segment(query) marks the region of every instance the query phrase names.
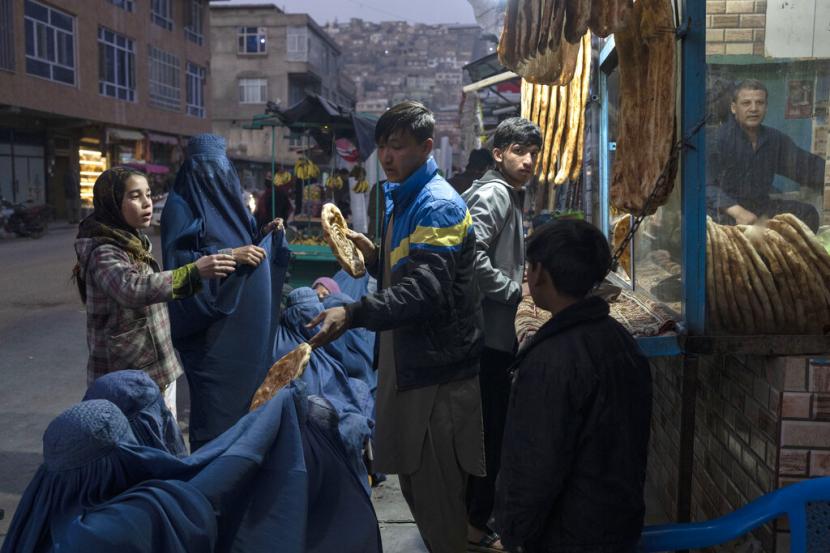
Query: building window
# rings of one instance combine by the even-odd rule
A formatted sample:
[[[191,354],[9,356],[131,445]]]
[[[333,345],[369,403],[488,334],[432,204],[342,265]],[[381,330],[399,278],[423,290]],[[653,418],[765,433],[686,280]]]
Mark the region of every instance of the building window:
[[[193,116],[201,118],[205,117],[204,97],[205,79],[206,71],[204,67],[188,62],[187,65],[187,114]]]
[[[75,47],[74,40],[75,18],[66,13],[31,0],[26,0],[24,10],[26,53],[26,70],[29,74],[71,85],[75,85]]]
[[[308,61],[308,28],[304,26],[300,27],[287,27],[287,52],[286,61]]]
[[[151,20],[156,24],[171,31],[173,27],[172,12],[172,0],[151,0]]]
[[[107,0],[112,4],[118,7],[123,9],[128,12],[134,12],[134,0]]]
[[[148,49],[149,71],[149,92],[150,104],[156,107],[176,111],[180,110],[180,63],[178,58],[172,54],[151,46]]]
[[[239,79],[239,99],[240,103],[251,104],[256,104],[265,103],[267,100],[267,79]]]
[[[186,17],[185,34],[187,39],[199,45],[203,45],[204,0],[190,0],[186,13]]]
[[[135,101],[135,53],[133,40],[100,26],[98,30],[99,54],[99,94],[130,101]]]
[[[238,31],[238,53],[243,54],[261,54],[266,52],[266,32],[264,27],[240,27]]]
[[[0,69],[12,71],[15,69],[14,51],[14,31],[13,20],[14,22],[12,0],[0,0]]]

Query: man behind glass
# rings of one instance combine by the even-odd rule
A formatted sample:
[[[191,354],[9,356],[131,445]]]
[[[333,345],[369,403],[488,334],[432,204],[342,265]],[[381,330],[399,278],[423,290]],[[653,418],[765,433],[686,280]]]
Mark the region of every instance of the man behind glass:
[[[788,136],[773,128],[763,125],[768,109],[768,91],[763,83],[754,79],[740,81],[735,90],[731,104],[732,117],[718,129],[709,146],[707,170],[707,202],[709,214],[719,222],[727,224],[753,224],[760,218],[774,216],[781,213],[792,213],[815,231],[819,224],[819,213],[813,205],[801,201],[774,199],[770,196],[778,191],[773,185],[774,175],[782,175],[817,192],[823,189],[825,160],[798,147]]]

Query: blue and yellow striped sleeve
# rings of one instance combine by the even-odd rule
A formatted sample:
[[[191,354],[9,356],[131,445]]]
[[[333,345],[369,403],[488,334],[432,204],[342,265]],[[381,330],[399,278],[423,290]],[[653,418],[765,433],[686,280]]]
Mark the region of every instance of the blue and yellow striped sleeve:
[[[472,219],[469,211],[462,202],[446,201],[443,206],[430,210],[428,214],[420,220],[416,228],[409,238],[409,249],[423,249],[440,252],[453,252],[460,249],[466,237],[473,232]]]

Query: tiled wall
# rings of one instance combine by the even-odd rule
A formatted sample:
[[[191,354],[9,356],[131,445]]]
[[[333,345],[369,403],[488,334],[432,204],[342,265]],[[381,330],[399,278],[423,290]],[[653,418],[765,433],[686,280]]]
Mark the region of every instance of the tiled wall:
[[[767,0],[707,0],[707,55],[764,55],[765,29],[767,4]]]
[[[779,487],[809,477],[830,475],[830,363],[799,357],[771,357],[727,355],[702,357],[698,371],[699,378],[696,411],[691,511],[693,520],[699,521],[722,516]],[[680,359],[657,359],[652,362],[654,385],[654,411],[648,474],[664,510],[674,516],[677,504],[680,413],[682,382],[682,364]],[[756,530],[752,536],[761,543],[766,553],[785,553],[789,551],[789,534],[785,521],[781,520]],[[727,546],[715,551],[732,551]]]

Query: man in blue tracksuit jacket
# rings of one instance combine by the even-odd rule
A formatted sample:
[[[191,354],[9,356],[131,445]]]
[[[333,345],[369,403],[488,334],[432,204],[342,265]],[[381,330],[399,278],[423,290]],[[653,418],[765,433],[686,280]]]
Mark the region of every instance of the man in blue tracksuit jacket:
[[[463,553],[466,549],[467,522],[465,492],[468,475],[484,476],[481,408],[478,375],[482,336],[481,301],[475,278],[475,235],[470,214],[462,198],[440,175],[432,156],[434,116],[419,102],[406,101],[388,110],[378,121],[375,133],[380,162],[389,180],[384,188],[386,209],[380,249],[362,234],[349,231],[349,237],[363,253],[368,270],[378,279],[378,291],[350,305],[325,310],[309,326],[321,324],[320,331],[308,342],[315,348],[335,339],[349,328],[364,327],[377,332],[375,365],[378,371],[374,471],[399,475],[401,489],[430,553]]]

